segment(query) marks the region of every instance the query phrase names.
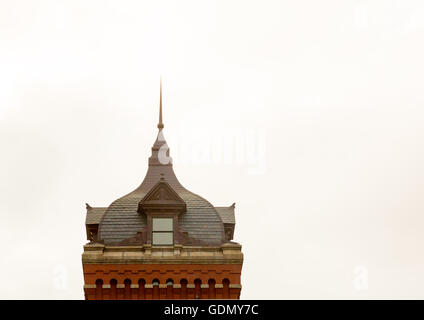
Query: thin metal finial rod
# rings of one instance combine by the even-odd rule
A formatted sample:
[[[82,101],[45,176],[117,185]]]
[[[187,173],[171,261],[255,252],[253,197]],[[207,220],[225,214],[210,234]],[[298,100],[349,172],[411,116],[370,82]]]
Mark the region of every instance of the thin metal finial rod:
[[[159,122],[157,126],[159,130],[159,131],[163,129],[164,127],[164,125],[162,119],[162,78],[160,78],[160,103],[159,118]]]

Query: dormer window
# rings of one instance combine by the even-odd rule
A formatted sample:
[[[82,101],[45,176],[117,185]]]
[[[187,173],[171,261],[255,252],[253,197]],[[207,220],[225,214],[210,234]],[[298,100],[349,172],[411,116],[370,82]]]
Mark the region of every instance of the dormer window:
[[[139,215],[145,215],[147,222],[147,227],[145,230],[145,243],[160,246],[172,246],[180,243],[181,238],[178,226],[178,221],[179,215],[186,212],[186,204],[182,198],[171,187],[162,176],[159,181],[144,197],[139,203],[138,208]]]
[[[152,244],[155,245],[173,245],[174,243],[173,219],[174,218],[152,218]]]

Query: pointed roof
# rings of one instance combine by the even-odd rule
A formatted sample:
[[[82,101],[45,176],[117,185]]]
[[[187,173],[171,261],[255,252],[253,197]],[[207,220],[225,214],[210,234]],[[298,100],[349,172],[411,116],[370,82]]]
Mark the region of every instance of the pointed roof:
[[[160,100],[159,117],[159,122],[157,126],[160,131],[164,128],[164,125],[162,119],[162,79],[160,79]]]
[[[160,92],[158,135],[152,147],[152,154],[148,162],[148,169],[145,177],[140,186],[130,193],[114,201],[108,208],[105,213],[99,226],[99,239],[104,241],[105,244],[111,245],[118,244],[123,241],[134,236],[146,227],[146,216],[142,213],[138,213],[138,204],[160,181],[162,176],[170,186],[186,204],[186,211],[179,216],[179,227],[182,232],[187,232],[189,237],[197,240],[206,245],[219,245],[225,242],[224,227],[220,216],[212,204],[203,198],[183,187],[178,180],[174,172],[168,146],[163,135],[162,108],[162,85]]]
[[[172,159],[169,154],[169,148],[166,142],[163,132],[164,125],[162,119],[162,79],[160,85],[160,92],[159,115],[159,122],[157,126],[159,131],[153,146],[152,147],[152,155],[149,159],[149,166],[154,165],[172,165]]]

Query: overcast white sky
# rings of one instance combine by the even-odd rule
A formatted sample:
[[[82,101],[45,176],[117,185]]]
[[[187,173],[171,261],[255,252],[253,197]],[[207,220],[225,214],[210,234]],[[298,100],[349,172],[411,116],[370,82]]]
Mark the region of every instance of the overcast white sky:
[[[174,160],[174,170],[183,185],[218,206],[236,204],[235,240],[242,244],[245,257],[242,276],[242,299],[338,298],[424,298],[424,165],[424,78],[424,3],[420,1],[185,1],[43,1],[3,0],[0,4],[0,207],[1,273],[0,298],[57,299],[83,299],[81,254],[85,241],[85,203],[103,207],[137,187],[147,171],[147,161],[157,130],[159,75],[163,77],[165,134]]]

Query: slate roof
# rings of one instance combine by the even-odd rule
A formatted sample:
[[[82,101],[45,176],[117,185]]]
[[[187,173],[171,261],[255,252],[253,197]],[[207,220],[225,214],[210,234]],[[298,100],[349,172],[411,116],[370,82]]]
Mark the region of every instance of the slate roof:
[[[99,224],[107,208],[108,207],[89,207],[88,209],[87,207],[87,212],[85,224]]]
[[[235,224],[235,222],[234,205],[227,207],[215,207],[216,210],[220,216],[223,222],[223,223],[234,224]]]
[[[175,175],[172,165],[172,158],[168,164],[162,164],[160,160],[162,156],[169,155],[169,149],[163,137],[161,129],[152,149],[152,155],[149,159],[149,163],[148,170],[144,179],[140,186],[130,193],[114,201],[107,209],[103,217],[99,226],[99,239],[110,245],[119,243],[124,240],[135,236],[140,230],[146,226],[146,216],[137,212],[138,204],[143,198],[159,181],[161,176],[186,203],[187,207],[187,211],[179,216],[179,227],[182,232],[187,232],[189,237],[203,242],[208,245],[219,245],[225,242],[224,229],[223,222],[215,207],[202,197],[184,188],[180,183]]]

